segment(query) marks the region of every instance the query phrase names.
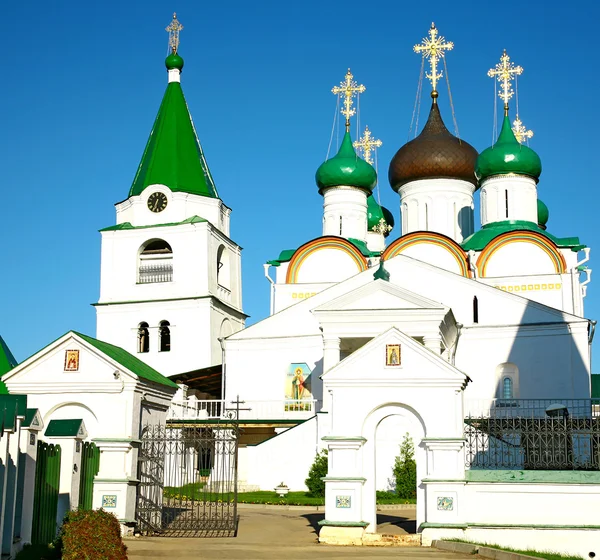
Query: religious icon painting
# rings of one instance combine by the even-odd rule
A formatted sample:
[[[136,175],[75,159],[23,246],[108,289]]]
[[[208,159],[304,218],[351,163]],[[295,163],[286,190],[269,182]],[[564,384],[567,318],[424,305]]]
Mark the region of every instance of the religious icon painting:
[[[306,400],[312,402],[311,386],[311,370],[306,363],[293,363],[288,366],[288,370],[286,374],[285,391],[285,399],[293,402],[286,403],[286,410],[291,410],[292,408],[300,410],[304,410],[307,405],[296,402]]]
[[[401,344],[387,344],[386,347],[386,366],[401,366]]]
[[[69,372],[77,372],[79,369],[79,350],[65,350],[65,360],[64,371]]]

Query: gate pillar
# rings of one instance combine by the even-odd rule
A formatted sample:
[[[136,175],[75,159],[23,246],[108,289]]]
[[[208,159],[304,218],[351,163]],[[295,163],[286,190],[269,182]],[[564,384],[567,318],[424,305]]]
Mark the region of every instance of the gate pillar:
[[[323,438],[328,447],[328,473],[325,479],[325,505],[326,519],[320,522],[319,542],[330,544],[360,545],[368,523],[362,519],[362,488],[366,480],[361,474],[362,456],[362,448],[366,440],[363,436],[353,437],[325,436]]]

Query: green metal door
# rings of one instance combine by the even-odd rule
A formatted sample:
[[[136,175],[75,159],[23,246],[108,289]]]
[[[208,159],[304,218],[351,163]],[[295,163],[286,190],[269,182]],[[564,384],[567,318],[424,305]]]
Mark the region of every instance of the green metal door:
[[[37,454],[32,533],[32,544],[46,544],[52,542],[56,536],[57,526],[57,512],[60,476],[61,449],[59,445],[51,444],[38,440]]]
[[[99,470],[100,452],[96,445],[90,442],[84,442],[82,448],[80,475],[79,509],[92,510],[93,488],[93,481]]]

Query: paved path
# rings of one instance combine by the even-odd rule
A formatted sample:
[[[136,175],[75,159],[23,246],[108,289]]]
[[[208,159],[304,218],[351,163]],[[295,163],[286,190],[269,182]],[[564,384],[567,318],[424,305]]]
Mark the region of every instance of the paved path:
[[[317,544],[318,521],[324,518],[324,513],[311,511],[304,508],[300,511],[274,508],[239,508],[240,519],[237,537],[223,538],[139,538],[126,540],[130,560],[157,558],[189,559],[242,560],[305,560],[309,558],[322,559],[371,558],[399,558],[403,560],[464,559],[473,559],[472,556],[455,554],[427,548],[391,547],[337,547]],[[414,509],[384,510],[378,517],[380,532],[398,534],[414,529]]]

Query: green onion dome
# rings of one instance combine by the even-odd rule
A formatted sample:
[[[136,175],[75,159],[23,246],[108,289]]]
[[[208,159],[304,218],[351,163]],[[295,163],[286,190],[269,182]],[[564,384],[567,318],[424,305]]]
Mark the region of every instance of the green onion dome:
[[[384,225],[389,226],[389,231],[384,231],[384,236],[387,237],[394,225],[394,219],[392,213],[386,208],[379,205],[372,195],[369,195],[367,199],[367,228],[369,232],[375,231],[375,228],[380,224],[382,219],[384,221]]]
[[[374,188],[377,182],[377,175],[375,170],[369,163],[358,157],[353,147],[351,138],[349,132],[346,132],[339,150],[337,154],[323,163],[318,169],[316,173],[316,182],[319,188],[319,192],[322,193],[323,189],[330,187],[347,186],[371,190]]]
[[[508,116],[505,116],[500,134],[496,143],[482,152],[478,157],[475,170],[477,178],[481,181],[492,176],[509,174],[529,176],[537,181],[542,171],[541,161],[537,153],[529,147],[518,142],[511,127]]]
[[[168,55],[165,61],[165,65],[168,70],[177,69],[181,71],[184,65],[184,61],[182,57],[175,53],[171,53],[173,54]]]
[[[419,179],[452,178],[467,181],[477,186],[474,170],[478,152],[469,144],[451,134],[446,127],[442,119],[437,103],[434,98],[426,124],[420,134],[415,138],[401,147],[392,159],[390,163],[388,176],[391,187],[397,192],[405,184]]]
[[[541,228],[545,230],[549,217],[549,210],[546,204],[542,200],[538,199],[537,202],[537,208],[538,224]]]

